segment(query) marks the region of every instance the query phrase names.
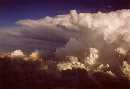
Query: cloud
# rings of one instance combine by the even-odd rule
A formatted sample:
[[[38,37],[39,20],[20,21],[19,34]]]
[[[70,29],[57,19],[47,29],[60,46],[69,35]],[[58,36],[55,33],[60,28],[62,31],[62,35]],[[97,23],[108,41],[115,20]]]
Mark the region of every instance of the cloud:
[[[125,45],[125,43],[123,44],[118,43],[118,41],[122,40],[126,42],[127,43],[129,43],[129,33],[130,35],[129,28],[130,28],[129,23],[130,25],[129,16],[129,10],[120,10],[107,13],[97,12],[99,13],[78,13],[74,10],[73,10],[69,12],[71,13],[70,14],[62,15],[58,15],[54,17],[51,17],[47,16],[47,17],[36,20],[26,19],[28,20],[20,20],[16,22],[16,23],[25,27],[27,27],[27,29],[31,29],[31,34],[35,35],[33,34],[39,35],[38,39],[39,38],[43,39],[41,35],[43,34],[49,38],[52,40],[57,40],[59,41],[64,40],[70,42],[70,40],[75,39],[81,43],[85,43],[87,42],[89,44],[88,42],[92,43],[91,41],[95,42],[96,44],[95,40],[96,40],[101,36],[103,36],[103,39],[100,39],[105,41],[108,43],[116,43],[123,46]],[[45,32],[47,35],[44,34]],[[83,42],[80,41],[85,41]],[[95,39],[94,37],[95,35]],[[89,40],[90,39],[90,42]]]
[[[99,62],[114,64],[112,63],[118,63],[118,61],[114,55],[113,57],[113,53],[116,53],[115,49],[120,48],[121,48],[127,51],[129,50],[130,34],[129,27],[130,29],[130,22],[129,17],[130,19],[130,14],[129,10],[122,10],[114,11],[106,13],[99,12],[95,13],[77,13],[76,10],[71,10],[69,14],[62,15],[58,15],[53,17],[49,17],[49,16],[43,18],[37,19],[26,19],[17,21],[16,24],[18,25],[16,29],[10,28],[14,30],[4,30],[2,34],[4,35],[3,38],[7,38],[5,42],[1,42],[2,45],[3,43],[3,47],[9,45],[8,49],[13,47],[19,49],[29,50],[36,49],[44,51],[44,53],[50,53],[50,52],[54,54],[58,57],[69,56],[76,56],[82,58],[84,58],[85,54],[89,55],[89,48],[96,48],[99,52]],[[2,36],[0,37],[1,41],[2,41]],[[108,60],[111,58],[113,60]]]
[[[78,73],[77,70],[79,69],[85,71],[85,75],[82,71],[83,77],[79,75],[80,79],[89,79],[95,83],[100,85],[105,84],[107,84],[102,86],[108,86],[108,81],[118,84],[119,83],[123,84],[123,86],[127,85],[127,78],[129,79],[129,74],[130,68],[129,64],[130,60],[129,61],[130,39],[130,10],[122,10],[114,11],[106,13],[99,12],[95,13],[78,13],[73,9],[69,14],[63,15],[58,15],[54,17],[47,17],[35,20],[30,19],[20,20],[16,22],[17,27],[13,27],[1,28],[0,33],[0,44],[1,50],[23,49],[23,51],[34,50],[38,50],[42,51],[46,54],[53,54],[56,56],[55,60],[47,61],[48,64],[44,63],[48,66],[44,69],[50,69],[47,71],[53,70],[54,74],[56,72],[57,75],[52,76],[51,75],[52,79],[57,79],[61,80],[66,78],[62,78],[62,74],[66,74]],[[37,51],[28,56],[28,57],[35,61],[39,58],[39,51]],[[41,71],[43,65],[40,60],[40,64],[37,65],[38,67],[33,73],[37,75],[37,69],[39,72],[39,74],[43,75]],[[24,55],[22,51],[18,51],[13,52],[12,51],[13,55]],[[122,75],[124,80],[120,80]],[[70,57],[66,60],[66,56]],[[32,67],[29,69],[33,71]],[[127,77],[126,81],[124,77]],[[72,77],[70,74],[66,76],[71,76]],[[75,78],[77,79],[78,74]],[[14,65],[16,64],[18,63],[14,63]],[[53,69],[58,68],[55,70]],[[32,79],[29,80],[33,81]],[[18,60],[13,60],[16,61]],[[24,67],[19,67],[22,68]],[[75,71],[76,68],[76,73]],[[50,75],[49,78],[50,80]],[[52,85],[52,80],[51,83]],[[44,77],[43,80],[44,81]]]

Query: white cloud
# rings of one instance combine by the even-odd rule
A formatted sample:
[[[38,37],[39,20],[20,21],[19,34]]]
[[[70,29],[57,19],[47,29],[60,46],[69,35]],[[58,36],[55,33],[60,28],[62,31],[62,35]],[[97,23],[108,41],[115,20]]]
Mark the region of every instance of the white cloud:
[[[74,10],[70,11],[70,14],[62,15],[58,15],[54,17],[51,17],[47,16],[47,17],[36,20],[26,19],[28,20],[20,20],[16,22],[16,23],[29,28],[37,30],[37,31],[33,31],[36,35],[36,32],[40,33],[38,34],[44,34],[45,36],[44,32],[48,32],[48,37],[53,37],[50,39],[54,39],[69,40],[67,44],[64,48],[57,49],[57,52],[60,53],[59,50],[65,50],[70,49],[69,47],[73,50],[74,49],[76,50],[78,48],[79,50],[83,49],[81,47],[82,45],[83,48],[88,47],[84,45],[91,44],[96,44],[96,43],[99,45],[100,44],[102,45],[102,43],[99,43],[98,44],[96,40],[102,35],[103,37],[102,41],[104,41],[105,40],[108,44],[115,43],[122,46],[128,46],[126,45],[128,44],[124,45],[126,43],[121,43],[122,39],[125,42],[129,43],[129,37],[130,31],[129,33],[130,24],[129,26],[130,22],[129,17],[130,17],[129,12],[129,10],[120,10],[107,13],[100,13],[102,12],[94,13],[78,13]],[[75,39],[75,44],[74,42],[72,39]],[[79,47],[76,48],[75,46],[80,46]],[[73,44],[73,47],[70,47],[72,46],[70,45]],[[66,52],[66,53],[70,51],[71,50],[67,51]],[[51,30],[52,31],[49,31],[47,30]],[[39,28],[40,30],[40,31],[38,30]],[[71,43],[71,40],[73,42]],[[41,33],[42,31],[43,33]],[[95,39],[94,37],[95,35]]]
[[[11,53],[11,57],[24,57],[25,56],[23,52],[20,50],[16,50]]]
[[[68,56],[67,59],[68,57],[68,62],[58,63],[57,65],[57,69],[61,71],[67,70],[78,69],[82,69],[86,70],[87,69],[83,63],[79,62],[78,58],[73,56]]]
[[[7,34],[5,30],[4,34],[5,33],[3,37],[7,37],[7,41],[2,43],[6,44],[6,45],[10,43],[11,44],[11,48],[13,47],[19,49],[19,48],[26,49],[40,49],[47,53],[51,51],[56,49],[55,55],[60,56],[77,56],[79,57],[84,56],[85,51],[88,55],[89,54],[87,49],[92,48],[96,48],[99,52],[99,61],[103,61],[102,62],[106,61],[110,63],[114,63],[115,60],[112,60],[115,58],[112,53],[113,53],[114,49],[120,47],[129,50],[130,34],[129,27],[130,29],[130,10],[122,10],[114,11],[106,13],[99,12],[95,13],[77,13],[76,10],[72,10],[69,14],[61,15],[59,15],[52,17],[47,16],[47,17],[35,20],[31,19],[26,19],[17,21],[16,24],[21,25],[16,29],[13,31],[9,31],[8,34]],[[9,34],[12,36],[7,36],[8,35]],[[2,35],[0,39],[2,40]],[[112,56],[111,60],[107,60],[111,58]],[[17,30],[17,29],[19,29],[21,30]],[[105,60],[102,59],[106,58],[105,59]]]
[[[121,69],[125,76],[129,78],[127,79],[130,79],[130,65],[126,62],[128,61],[123,61],[123,64]]]
[[[110,42],[113,42],[118,39],[119,35],[123,36],[122,40],[129,41],[129,36],[128,36],[130,33],[128,29],[130,28],[129,23],[130,25],[129,16],[129,10],[121,10],[113,12],[105,13],[97,12],[99,13],[78,13],[74,10],[73,10],[69,12],[71,13],[70,14],[62,15],[58,15],[54,17],[50,17],[48,15],[47,17],[36,20],[26,19],[28,20],[20,20],[16,22],[16,23],[21,25],[27,27],[34,29],[47,29],[45,30],[53,29],[57,30],[62,29],[67,30],[71,29],[72,31],[74,30],[78,30],[80,31],[85,30],[86,33],[89,30],[93,30],[103,35],[104,36],[104,40],[106,40]],[[63,37],[65,33],[64,34],[62,33]],[[122,30],[123,29],[125,30]]]
[[[84,59],[86,64],[90,65],[94,65],[99,57],[98,52],[98,50],[94,48],[90,48],[89,51],[90,49],[90,53],[88,57],[84,57],[86,58]]]

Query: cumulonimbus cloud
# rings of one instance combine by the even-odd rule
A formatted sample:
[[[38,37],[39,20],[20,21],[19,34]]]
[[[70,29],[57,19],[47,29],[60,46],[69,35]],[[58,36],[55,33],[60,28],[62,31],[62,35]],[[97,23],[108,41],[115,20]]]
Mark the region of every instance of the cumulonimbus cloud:
[[[121,10],[113,12],[105,13],[97,12],[99,13],[78,13],[74,10],[73,10],[69,12],[71,13],[70,14],[62,15],[58,15],[54,17],[50,17],[48,16],[44,18],[36,20],[26,19],[28,20],[20,20],[16,22],[16,23],[28,28],[37,30],[37,31],[41,32],[46,30],[49,32],[47,33],[54,33],[56,37],[57,36],[61,37],[62,40],[62,38],[66,38],[70,39],[72,38],[81,40],[85,38],[86,39],[84,36],[89,34],[87,33],[92,33],[92,32],[97,34],[97,33],[102,35],[104,40],[111,43],[117,41],[119,37],[123,37],[121,39],[125,41],[125,42],[129,42],[129,31],[130,25],[129,27],[130,22],[129,19],[130,13],[129,15],[129,10]],[[43,29],[41,30],[39,31],[39,29]],[[50,31],[47,30],[52,30]],[[43,34],[45,35],[44,32]],[[77,34],[72,34],[75,33]],[[69,34],[69,38],[68,36]]]
[[[13,31],[10,33],[9,31],[9,34],[13,33],[13,36],[11,35],[12,38],[14,35],[14,38],[10,40],[14,40],[14,41],[14,44],[19,45],[25,49],[40,49],[45,51],[46,52],[50,50],[58,56],[76,56],[81,57],[85,54],[89,48],[96,48],[99,50],[99,54],[101,58],[101,60],[105,58],[109,60],[109,57],[115,58],[116,57],[112,55],[114,50],[118,48],[121,48],[127,52],[129,49],[130,35],[129,37],[130,31],[129,32],[130,24],[130,14],[129,10],[122,10],[114,11],[106,13],[99,12],[95,13],[77,13],[76,10],[71,10],[69,14],[63,15],[59,15],[52,17],[47,16],[47,17],[35,20],[31,19],[26,19],[17,21],[16,24],[21,25],[16,29],[22,29],[19,31],[20,30]],[[19,43],[15,41],[19,41],[24,45],[17,44]],[[107,62],[111,63],[114,61],[107,60]]]
[[[54,17],[51,17],[47,16],[47,17],[36,20],[29,19],[21,20],[17,21],[16,24],[21,26],[11,28],[7,28],[2,30],[0,30],[0,44],[1,48],[6,50],[6,49],[10,50],[11,48],[16,49],[21,49],[25,50],[34,49],[42,50],[45,53],[51,53],[55,54],[56,57],[63,59],[64,60],[57,60],[54,62],[56,60],[52,60],[51,64],[49,60],[48,64],[52,66],[47,68],[52,68],[57,67],[58,70],[63,71],[69,71],[69,70],[73,71],[73,69],[83,69],[89,73],[91,75],[91,70],[92,68],[95,74],[92,73],[91,79],[95,81],[96,81],[101,78],[97,78],[96,75],[99,75],[103,76],[104,77],[100,79],[105,79],[106,81],[106,76],[110,76],[110,80],[114,80],[117,78],[118,81],[118,75],[121,76],[123,75],[129,79],[130,75],[130,67],[129,63],[130,63],[129,57],[130,57],[129,53],[130,43],[130,10],[122,10],[114,11],[106,13],[99,12],[95,13],[77,13],[76,10],[72,10],[69,14],[63,15],[58,15]],[[11,53],[11,59],[12,57],[16,58],[21,56],[24,61],[27,58],[21,50],[17,50]],[[38,54],[39,53],[35,52],[28,56],[27,57],[28,60],[30,58],[34,60],[38,59]],[[67,62],[65,58],[65,57],[68,56]],[[38,69],[42,69],[39,66],[38,67]],[[98,72],[102,72],[100,73],[98,74]],[[105,74],[104,73],[105,70]]]

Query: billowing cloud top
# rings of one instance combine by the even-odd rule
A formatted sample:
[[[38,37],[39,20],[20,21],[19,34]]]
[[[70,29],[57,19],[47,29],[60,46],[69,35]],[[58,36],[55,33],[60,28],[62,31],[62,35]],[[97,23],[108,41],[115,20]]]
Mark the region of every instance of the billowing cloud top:
[[[8,31],[8,30],[3,31],[3,32],[7,31],[9,35],[9,38],[8,36],[6,37],[10,39],[9,40],[7,39],[8,42],[3,42],[3,44],[10,45],[12,47],[24,49],[32,49],[36,50],[36,49],[44,51],[44,53],[52,52],[56,54],[58,56],[78,56],[80,57],[84,55],[86,51],[90,48],[97,48],[102,54],[106,59],[106,54],[108,51],[108,55],[114,49],[120,48],[124,50],[125,53],[129,50],[130,34],[129,27],[130,29],[130,22],[129,17],[130,19],[130,14],[129,10],[122,10],[114,11],[106,13],[99,12],[97,13],[77,13],[76,10],[71,10],[69,14],[63,15],[58,15],[54,17],[51,17],[47,16],[47,17],[36,20],[29,19],[21,20],[20,20],[15,23],[22,26],[18,26],[15,30]],[[9,41],[12,44],[8,44]],[[20,29],[21,30],[16,30],[16,29]]]
[[[57,30],[72,30],[68,32],[72,35],[69,37],[74,37],[73,32],[78,31],[80,31],[81,33],[79,34],[82,34],[82,31],[84,32],[93,31],[98,33],[99,34],[103,35],[104,39],[110,42],[114,42],[116,40],[120,37],[127,42],[129,42],[129,35],[128,37],[129,31],[129,26],[130,22],[129,21],[129,17],[130,15],[129,10],[120,10],[115,12],[103,13],[100,12],[96,13],[77,13],[76,10],[72,10],[71,12],[70,10],[70,14],[64,15],[58,15],[54,17],[50,17],[48,16],[44,18],[36,20],[26,19],[28,20],[20,20],[16,22],[16,23],[29,28],[33,29],[37,29],[56,30],[55,34],[56,33],[60,31]],[[64,38],[68,38],[66,37],[65,37],[67,33],[62,33],[62,37]],[[56,34],[59,35],[61,34]]]
[[[110,39],[110,35],[114,34],[112,33],[118,33],[119,36],[119,31],[121,30],[120,34],[122,33],[122,34],[126,33],[129,28],[129,19],[130,13],[129,15],[129,10],[122,10],[114,12],[106,13],[100,13],[102,12],[94,13],[77,13],[76,10],[72,10],[71,12],[70,10],[70,14],[64,15],[58,15],[54,17],[50,17],[48,16],[44,18],[37,20],[33,20],[29,19],[25,20],[20,20],[15,23],[31,28],[34,28],[39,29],[37,28],[46,29],[64,29],[85,30],[93,30],[97,31],[102,34],[104,35],[104,39]],[[123,30],[120,29],[125,29]],[[126,41],[128,40],[127,38]]]
[[[9,55],[9,59],[15,58],[17,60],[19,57],[24,60],[23,62],[39,61],[40,68],[39,68],[41,72],[43,68],[49,71],[53,70],[54,73],[54,67],[57,73],[58,71],[59,73],[70,70],[70,71],[80,69],[86,71],[89,77],[94,78],[93,81],[98,83],[96,75],[102,75],[106,81],[106,76],[111,76],[110,81],[122,76],[127,78],[128,80],[130,76],[130,62],[129,58],[130,58],[129,54],[130,48],[130,10],[120,10],[107,13],[97,12],[99,13],[77,13],[76,10],[72,10],[69,14],[63,15],[58,15],[54,17],[51,17],[47,16],[47,17],[36,20],[29,19],[21,20],[20,20],[15,23],[21,26],[10,28],[5,28],[2,30],[0,30],[0,45],[1,49],[8,50],[16,49],[31,50],[38,50],[27,56],[21,50],[17,50],[13,52]],[[53,54],[56,60],[44,60],[39,53],[41,51],[45,53],[46,54]],[[2,59],[6,59],[7,60],[6,56],[0,58]],[[61,76],[56,73],[58,77]],[[102,72],[100,73],[98,74],[98,72]],[[68,57],[67,59],[65,58]],[[95,76],[93,77],[90,76]]]

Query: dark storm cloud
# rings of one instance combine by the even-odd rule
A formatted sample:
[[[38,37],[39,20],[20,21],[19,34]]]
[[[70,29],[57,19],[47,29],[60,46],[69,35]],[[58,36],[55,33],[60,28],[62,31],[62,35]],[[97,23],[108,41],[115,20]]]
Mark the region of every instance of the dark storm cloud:
[[[39,50],[45,53],[51,52],[56,50],[55,49],[58,47],[61,47],[66,44],[66,43],[69,39],[71,35],[71,33],[75,33],[76,34],[75,32],[71,31],[67,31],[61,28],[58,28],[58,31],[56,28],[43,26],[39,26],[35,28],[28,27],[24,26],[20,26],[18,25],[18,26],[8,27],[1,27],[0,30],[0,48],[1,46],[0,50],[1,52],[6,51],[6,52],[11,51],[18,49],[21,49],[25,51],[30,51]],[[19,22],[18,20],[17,24],[19,23],[19,25],[21,20]],[[36,26],[35,24],[34,26]],[[64,32],[64,36],[63,34]]]
[[[21,49],[27,51],[42,50],[40,51],[45,52],[47,53],[52,50],[53,52],[54,48],[55,48],[64,44],[64,39],[63,41],[57,40],[55,39],[58,37],[55,37],[55,33],[54,35],[52,31],[50,34],[46,33],[46,31],[34,31],[30,29],[30,30],[25,28],[17,27],[12,27],[8,28],[8,27],[6,28],[0,28],[0,48],[1,46],[0,50],[1,52],[6,51],[4,52],[12,51],[17,49]],[[50,37],[46,37],[50,35],[51,35]]]

